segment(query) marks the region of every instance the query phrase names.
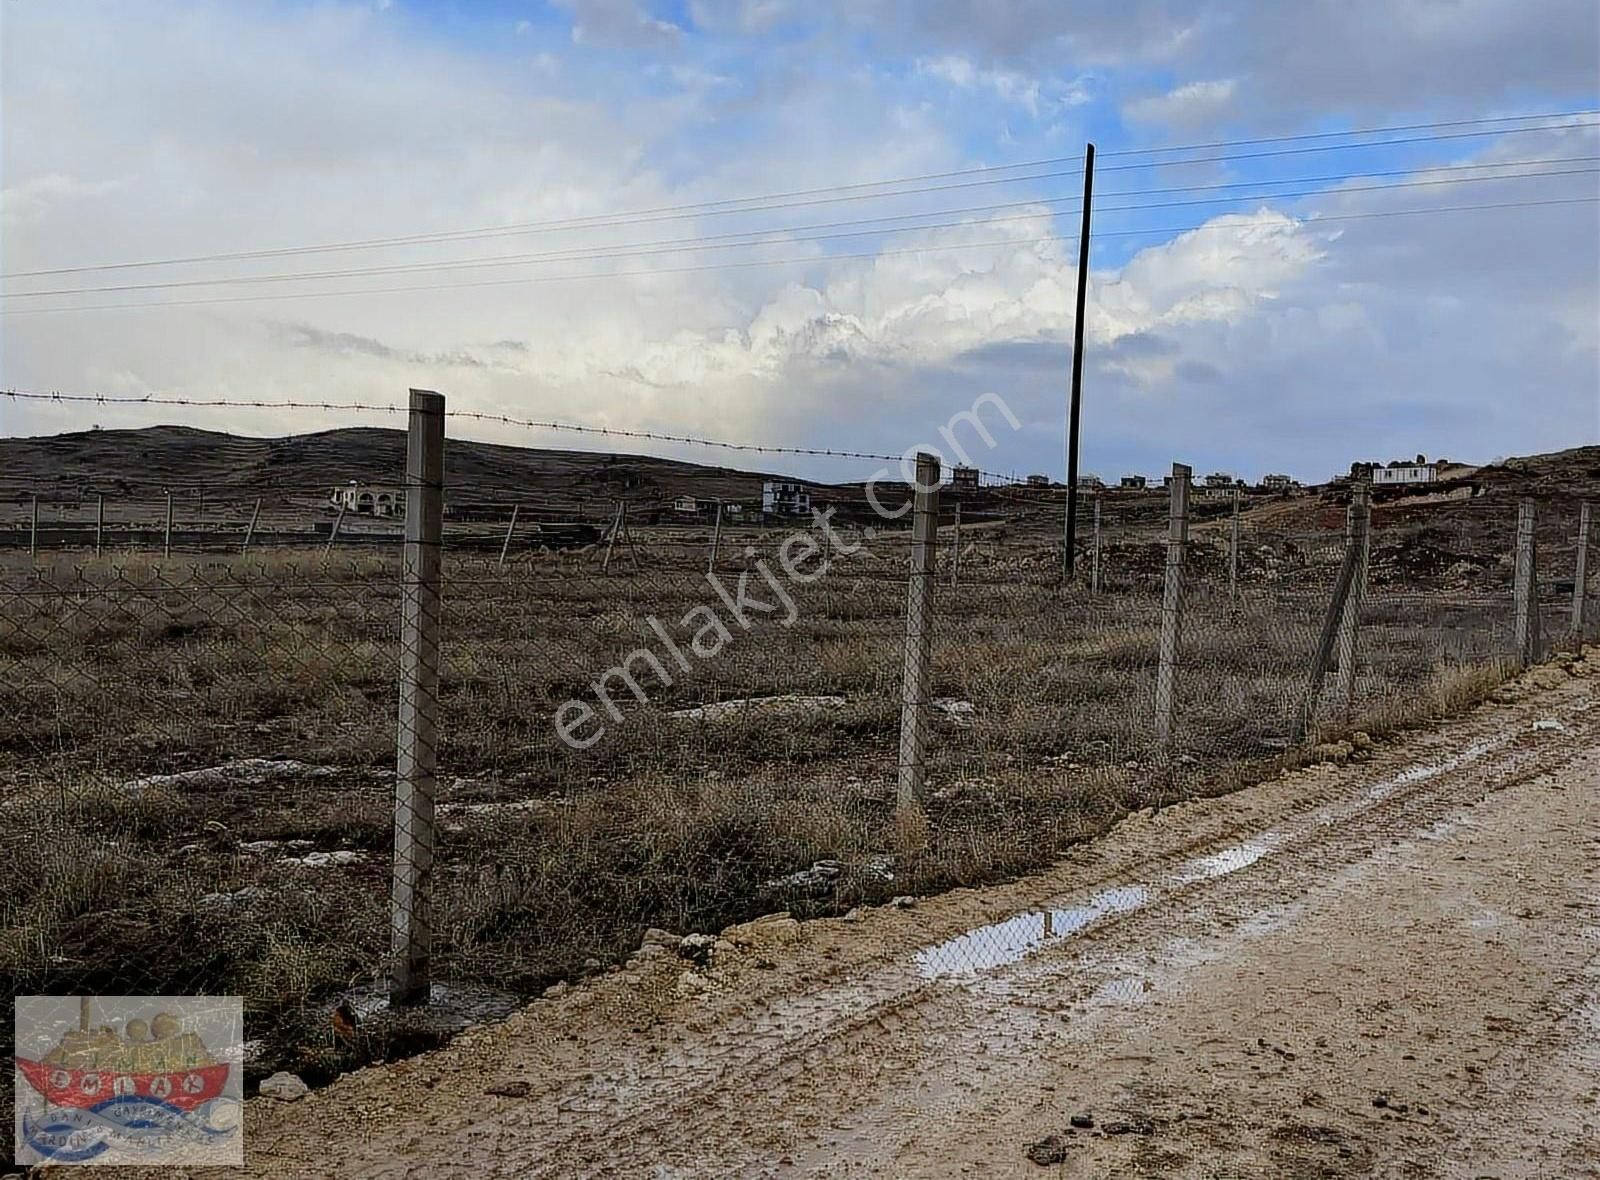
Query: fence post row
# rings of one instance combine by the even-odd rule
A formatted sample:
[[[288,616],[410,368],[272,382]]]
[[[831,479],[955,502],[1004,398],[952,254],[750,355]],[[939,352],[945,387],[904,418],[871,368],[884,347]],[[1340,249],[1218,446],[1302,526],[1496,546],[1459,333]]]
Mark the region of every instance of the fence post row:
[[[1337,675],[1335,681],[1335,699],[1341,711],[1348,711],[1354,698],[1356,657],[1360,617],[1366,593],[1371,544],[1371,486],[1366,480],[1356,480],[1352,485],[1352,499],[1347,513],[1346,546],[1356,548],[1356,567],[1343,610],[1337,642]]]
[[[1591,513],[1591,503],[1585,502],[1580,505],[1580,513],[1576,552],[1571,627],[1574,637],[1581,640],[1585,632],[1587,566]]]
[[[441,613],[441,562],[445,418],[445,398],[431,391],[411,390],[406,471],[406,511],[402,574],[401,667],[397,741],[393,886],[391,897],[392,969],[389,998],[394,1006],[416,1005],[427,1001],[430,983],[432,870],[434,849],[434,810]]]
[[[1170,482],[1169,523],[1162,608],[1158,669],[1155,700],[1155,734],[1161,757],[1170,756],[1174,736],[1175,706],[1175,683],[1180,641],[1184,566],[1187,535],[1189,493],[1192,469],[1184,464],[1174,462]]]
[[[907,604],[897,796],[897,806],[904,811],[918,807],[924,786],[928,704],[931,678],[933,592],[939,489],[941,471],[938,457],[920,452],[917,457]]]
[[[1524,498],[1519,505],[1514,568],[1515,629],[1514,638],[1518,662],[1524,667],[1538,661],[1540,654],[1540,645],[1535,536],[1535,504],[1532,498]]]

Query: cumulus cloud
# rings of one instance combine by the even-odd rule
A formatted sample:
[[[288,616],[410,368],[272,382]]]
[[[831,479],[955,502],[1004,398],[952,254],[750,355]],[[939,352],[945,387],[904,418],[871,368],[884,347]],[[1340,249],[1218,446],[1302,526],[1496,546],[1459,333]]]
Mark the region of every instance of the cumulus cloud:
[[[1046,108],[1061,97],[996,5],[944,5],[947,14],[989,29],[956,45],[929,28],[894,25],[909,45],[899,69],[837,68],[840,41],[789,32],[811,12],[781,3],[697,3],[678,32],[638,30],[648,8],[573,4],[573,24],[674,47],[641,61],[535,25],[502,57],[408,32],[403,5],[379,18],[368,8],[170,7],[160,19],[108,21],[98,5],[13,6],[6,11],[3,267],[8,270],[508,225],[942,171],[982,162],[964,126],[926,101],[930,82],[961,90],[963,104]],[[392,403],[411,385],[441,388],[460,409],[739,438],[898,451],[986,389],[1001,392],[1026,423],[996,466],[1057,471],[1077,257],[1059,217],[1038,210],[852,241],[845,259],[811,243],[461,273],[279,285],[298,299],[61,315],[7,315],[0,323],[4,382],[25,388]],[[1185,233],[1096,240],[1090,286],[1084,462],[1094,470],[1154,469],[1171,460],[1322,477],[1373,451],[1481,454],[1570,444],[1596,423],[1598,228],[1590,205],[1497,214],[1329,220],[1451,202],[1515,200],[1529,193],[1509,182],[1414,192],[1345,192],[1218,216]],[[1252,102],[1271,82],[1257,67],[1268,51],[1219,45],[1220,4],[1174,15],[1136,0],[1122,24],[1090,4],[1070,33],[1046,4],[1030,11],[1041,35],[1085,47],[1073,74],[1131,61],[1142,84],[1156,60],[1174,81],[1147,113],[1165,127],[1210,104]],[[873,205],[788,209],[763,222],[718,217],[228,264],[238,275],[591,247],[942,206]],[[1593,155],[1593,130],[1492,144],[1476,160]],[[348,424],[348,417],[215,411],[189,421],[262,433]],[[16,433],[83,426],[83,415],[0,402],[0,430]],[[433,284],[440,289],[353,298],[321,296],[328,289]],[[738,60],[749,39],[785,27],[756,70]],[[95,411],[102,424],[144,424],[147,413]],[[792,265],[696,269],[760,258],[806,259]],[[219,271],[188,266],[135,274],[186,279]],[[1463,18],[1480,30],[1499,0],[1484,0]],[[495,287],[442,287],[488,275],[520,281]],[[528,70],[529,56],[555,53],[561,70]],[[569,438],[513,433],[505,441],[571,443]],[[1592,180],[1573,178],[1558,192],[1592,195]]]
[[[963,56],[953,54],[917,60],[917,72],[959,89],[988,91],[1007,104],[1023,108],[1036,118],[1045,113],[1088,102],[1090,97],[1086,84],[1081,80],[1066,82],[1050,77],[1042,78],[1007,69],[982,68]]]
[[[1177,74],[1182,79],[1237,78],[1240,113],[1265,124],[1292,122],[1314,111],[1368,112],[1433,107],[1459,101],[1489,104],[1540,94],[1591,96],[1600,70],[1600,9],[1590,0],[1547,0],[1534,16],[1522,0],[1395,4],[1390,0],[1199,0],[1085,0],[1069,5],[1043,0],[996,4],[981,0],[936,0],[908,5],[891,0],[857,0],[836,6],[840,19],[912,54],[959,52],[998,69],[1049,70],[1065,59],[1079,69],[1135,66]],[[1172,113],[1192,113],[1194,106],[1176,103]]]
[[[1164,124],[1171,127],[1189,129],[1214,123],[1233,110],[1237,86],[1236,79],[1220,79],[1187,83],[1159,95],[1147,96],[1125,104],[1123,113],[1136,122]]]

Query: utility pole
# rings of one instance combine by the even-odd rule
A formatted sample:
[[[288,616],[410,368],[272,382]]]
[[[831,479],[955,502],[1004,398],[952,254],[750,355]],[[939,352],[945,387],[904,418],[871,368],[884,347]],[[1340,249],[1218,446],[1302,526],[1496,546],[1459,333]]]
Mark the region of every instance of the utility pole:
[[[1079,435],[1086,298],[1089,257],[1090,224],[1095,148],[1091,142],[1085,148],[1084,189],[1079,242],[1079,250],[1067,450],[1067,492],[1064,549],[1064,580],[1072,579],[1075,562],[1075,517],[1077,498]]]

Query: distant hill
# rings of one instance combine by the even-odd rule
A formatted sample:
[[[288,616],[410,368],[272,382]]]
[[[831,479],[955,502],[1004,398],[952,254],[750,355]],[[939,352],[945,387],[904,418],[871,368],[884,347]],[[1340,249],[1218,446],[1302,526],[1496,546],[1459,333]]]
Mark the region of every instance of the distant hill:
[[[72,501],[98,494],[134,501],[161,499],[169,487],[186,498],[202,493],[215,502],[324,499],[333,486],[353,481],[396,485],[403,478],[406,440],[403,430],[361,427],[276,438],[253,438],[180,426],[96,430],[41,437],[0,439],[0,500],[15,502],[36,493],[44,500]],[[506,502],[521,496],[582,496],[652,500],[684,494],[750,501],[759,500],[764,473],[646,456],[521,447],[451,439],[446,445],[446,483],[453,496]]]

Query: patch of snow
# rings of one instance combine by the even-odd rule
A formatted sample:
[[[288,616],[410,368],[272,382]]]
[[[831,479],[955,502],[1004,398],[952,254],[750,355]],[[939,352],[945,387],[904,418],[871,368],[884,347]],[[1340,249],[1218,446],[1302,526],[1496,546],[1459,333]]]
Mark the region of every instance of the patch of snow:
[[[214,767],[140,777],[121,783],[121,789],[135,793],[154,788],[188,789],[237,785],[257,785],[289,778],[321,777],[338,773],[337,767],[304,763],[294,759],[277,759],[247,758],[230,761]]]
[[[750,698],[737,698],[670,712],[669,717],[685,720],[717,720],[730,715],[754,709],[769,709],[785,711],[813,711],[843,707],[847,702],[844,696],[822,695],[783,694],[774,696]]]

